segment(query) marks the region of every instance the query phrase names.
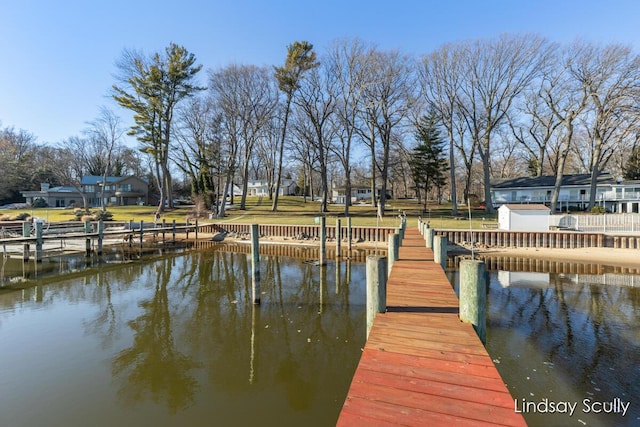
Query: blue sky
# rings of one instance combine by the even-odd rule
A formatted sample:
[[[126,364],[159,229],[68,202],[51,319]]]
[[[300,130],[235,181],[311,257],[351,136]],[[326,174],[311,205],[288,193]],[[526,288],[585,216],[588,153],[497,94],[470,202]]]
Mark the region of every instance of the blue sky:
[[[117,69],[114,64],[126,47],[150,53],[163,50],[171,41],[182,45],[195,55],[205,69],[213,69],[233,63],[264,65],[280,65],[284,60],[287,45],[296,40],[309,40],[320,54],[334,39],[358,37],[386,49],[397,49],[416,56],[428,53],[446,43],[495,36],[505,32],[516,33],[534,32],[559,42],[570,42],[577,38],[603,43],[617,42],[631,45],[636,51],[640,50],[640,2],[636,0],[451,0],[377,1],[327,0],[314,2],[281,0],[179,1],[116,0],[104,1],[80,0],[0,0],[0,126],[26,130],[34,134],[40,143],[56,143],[81,132],[98,115],[100,106],[105,105],[118,111],[127,124],[131,121],[126,111],[118,110],[108,95]]]

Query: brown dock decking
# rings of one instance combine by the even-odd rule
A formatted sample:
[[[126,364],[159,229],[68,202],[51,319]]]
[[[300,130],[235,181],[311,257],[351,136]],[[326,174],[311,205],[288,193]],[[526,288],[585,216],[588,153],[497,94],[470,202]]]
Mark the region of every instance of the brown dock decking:
[[[405,238],[387,283],[387,312],[376,317],[337,423],[340,426],[366,426],[389,425],[417,426],[456,425],[469,426],[494,425],[526,426],[523,416],[514,411],[514,401],[487,352],[471,325],[460,322],[458,316],[458,299],[440,265],[433,262],[433,252],[425,247],[425,241],[417,230],[406,230]]]

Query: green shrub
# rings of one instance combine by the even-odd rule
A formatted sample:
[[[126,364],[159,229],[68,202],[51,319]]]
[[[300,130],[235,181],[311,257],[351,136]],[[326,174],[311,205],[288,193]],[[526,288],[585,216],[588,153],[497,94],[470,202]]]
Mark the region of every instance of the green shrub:
[[[599,205],[598,205],[591,207],[591,213],[594,214],[604,214],[606,211],[604,207]]]
[[[111,221],[113,218],[113,214],[111,213],[112,212],[99,210],[93,213],[93,215],[96,220]]]

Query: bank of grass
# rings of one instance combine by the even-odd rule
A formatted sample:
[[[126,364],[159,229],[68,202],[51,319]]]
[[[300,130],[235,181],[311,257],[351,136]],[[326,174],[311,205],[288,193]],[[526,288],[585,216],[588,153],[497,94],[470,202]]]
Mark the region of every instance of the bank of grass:
[[[316,223],[316,218],[322,215],[326,217],[328,225],[335,225],[336,218],[342,218],[345,225],[344,205],[329,205],[329,212],[319,213],[320,203],[309,199],[305,202],[302,197],[288,196],[279,198],[278,212],[271,212],[271,201],[266,198],[248,197],[245,210],[238,209],[240,200],[236,197],[235,204],[228,209],[224,218],[208,219],[208,212],[201,215],[200,222],[218,222],[272,224],[311,225]],[[399,215],[405,214],[411,228],[416,226],[418,215],[430,223],[432,228],[470,229],[468,209],[464,206],[459,207],[459,216],[455,218],[451,215],[451,204],[429,204],[427,211],[423,213],[423,206],[414,200],[388,200],[383,218],[379,218],[375,207],[364,204],[357,204],[349,208],[353,226],[384,226],[393,227],[399,225]],[[113,215],[113,221],[138,221],[153,222],[156,210],[156,206],[115,206],[107,208]],[[41,208],[39,209],[7,210],[0,211],[0,216],[17,216],[21,211],[49,222],[73,221],[75,217],[72,209]],[[165,211],[160,218],[169,221],[183,222],[188,218],[194,218],[194,206],[179,206],[174,209]],[[496,223],[496,214],[490,215],[479,209],[471,209],[471,229],[483,229],[483,224]]]

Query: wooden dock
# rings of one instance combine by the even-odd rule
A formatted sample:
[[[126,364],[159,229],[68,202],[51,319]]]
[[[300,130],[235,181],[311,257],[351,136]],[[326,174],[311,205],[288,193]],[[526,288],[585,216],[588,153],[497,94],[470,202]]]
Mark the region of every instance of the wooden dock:
[[[458,299],[440,265],[433,262],[433,254],[417,230],[406,230],[405,238],[387,283],[387,312],[377,315],[338,420],[337,426],[383,426],[387,425],[420,426],[456,425],[467,426],[495,425],[526,426],[523,416],[514,411],[514,401],[487,352],[471,325],[460,322],[458,318]]]

